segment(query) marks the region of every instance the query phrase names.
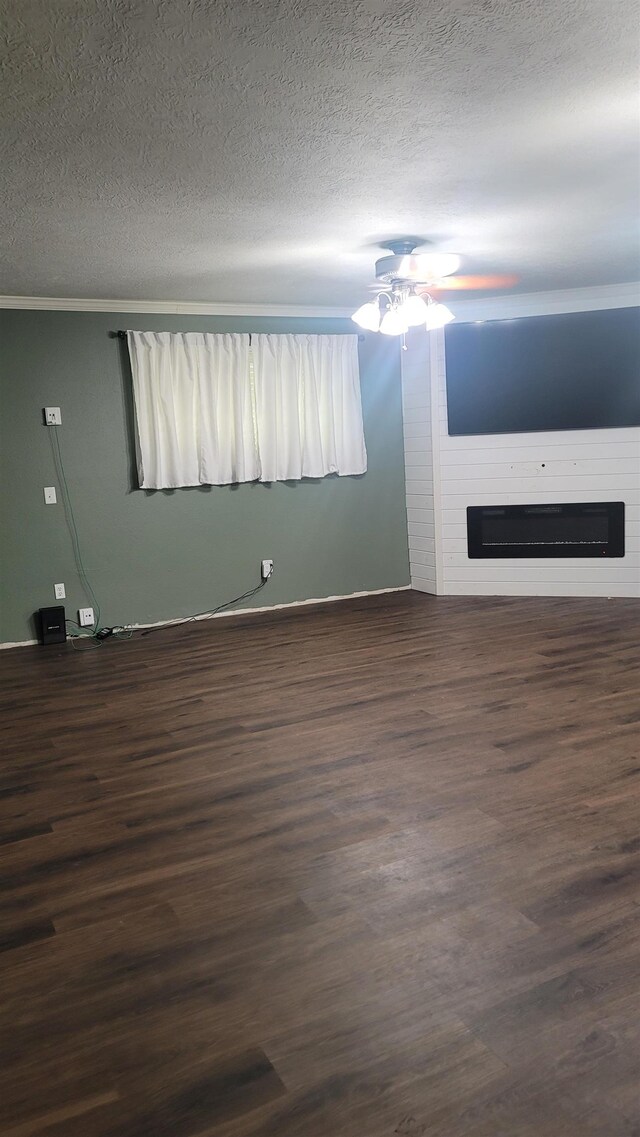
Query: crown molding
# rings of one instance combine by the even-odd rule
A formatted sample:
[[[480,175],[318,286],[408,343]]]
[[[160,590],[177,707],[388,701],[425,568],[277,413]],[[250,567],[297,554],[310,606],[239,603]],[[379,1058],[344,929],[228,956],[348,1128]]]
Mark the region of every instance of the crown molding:
[[[445,300],[459,322],[469,322],[504,319],[530,316],[601,310],[624,307],[640,306],[640,282],[523,294],[505,294],[483,299]]]
[[[132,300],[21,296],[0,296],[0,309],[155,314],[304,318],[351,318],[351,307],[329,307],[303,305],[253,304],[212,302]],[[446,299],[459,322],[464,322],[605,309],[640,305],[640,282],[627,283],[533,293],[504,294],[482,299]]]
[[[0,308],[9,309],[121,313],[138,313],[176,315],[195,315],[310,318],[350,318],[353,309],[344,307],[327,307],[303,305],[257,304],[177,301],[128,300],[54,297],[18,296],[0,296]]]

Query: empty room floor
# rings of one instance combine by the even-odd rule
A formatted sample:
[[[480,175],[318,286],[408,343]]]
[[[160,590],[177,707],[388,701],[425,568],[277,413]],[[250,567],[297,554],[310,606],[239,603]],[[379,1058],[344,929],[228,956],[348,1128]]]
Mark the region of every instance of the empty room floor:
[[[640,786],[639,605],[631,599],[435,598],[403,592],[313,608],[211,621],[92,648],[25,648],[0,653],[3,758],[0,773],[1,896],[0,959],[1,1015],[0,1131],[4,1137],[526,1137],[630,1137],[640,1132]]]

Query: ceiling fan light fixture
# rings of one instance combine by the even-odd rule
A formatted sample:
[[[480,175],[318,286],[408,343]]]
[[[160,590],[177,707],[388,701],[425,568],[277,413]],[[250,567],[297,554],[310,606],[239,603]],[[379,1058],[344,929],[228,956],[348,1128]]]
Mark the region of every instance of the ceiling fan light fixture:
[[[365,330],[392,336],[401,336],[405,350],[404,336],[411,327],[421,327],[429,331],[442,328],[455,318],[448,307],[433,298],[430,290],[439,291],[449,286],[441,280],[457,272],[462,259],[454,253],[415,252],[420,243],[416,238],[402,238],[385,243],[390,254],[376,261],[375,274],[379,289],[374,299],[364,304],[353,313],[352,320]],[[476,277],[457,277],[455,282],[463,282],[460,287],[475,287]]]
[[[366,330],[375,332],[379,330],[381,321],[380,310],[377,301],[372,301],[364,304],[354,312],[351,318],[357,325]]]

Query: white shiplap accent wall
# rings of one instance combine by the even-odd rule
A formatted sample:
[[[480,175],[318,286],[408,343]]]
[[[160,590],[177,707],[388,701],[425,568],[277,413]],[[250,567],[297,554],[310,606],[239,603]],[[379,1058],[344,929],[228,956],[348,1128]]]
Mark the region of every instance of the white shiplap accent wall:
[[[434,469],[432,439],[431,389],[429,379],[429,359],[430,343],[427,333],[415,333],[408,338],[408,350],[402,352],[402,374],[406,493],[411,586],[418,591],[437,593],[435,514],[434,509]]]
[[[457,594],[640,596],[640,428],[450,437],[447,432],[446,380],[443,332],[437,334],[432,357],[432,372],[438,407],[434,431],[439,452],[439,487],[435,507],[440,523],[442,564],[442,593]],[[471,560],[467,557],[466,508],[470,505],[622,500],[626,505],[626,557],[598,560],[575,558],[564,559]],[[502,312],[492,308],[480,314],[469,307],[467,318],[499,318],[513,315],[506,305]],[[524,304],[518,315],[532,315],[546,309],[538,297],[529,310]],[[559,307],[550,302],[545,311],[577,310],[569,304]],[[467,314],[462,304],[456,314],[463,319]],[[590,309],[597,307],[597,297],[591,297]],[[601,307],[626,305],[611,305],[607,295]]]

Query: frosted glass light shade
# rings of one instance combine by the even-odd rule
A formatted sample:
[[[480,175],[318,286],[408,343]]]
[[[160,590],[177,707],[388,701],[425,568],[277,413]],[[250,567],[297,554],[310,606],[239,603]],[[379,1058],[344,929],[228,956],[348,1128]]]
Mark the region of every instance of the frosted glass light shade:
[[[372,331],[378,331],[380,327],[380,311],[377,303],[372,301],[366,303],[354,312],[351,318],[356,324],[364,329]]]
[[[427,306],[427,312],[425,322],[428,331],[435,330],[443,327],[456,318],[446,305],[439,303],[435,303]]]
[[[428,306],[420,296],[414,295],[409,295],[400,306],[399,313],[409,327],[414,326],[418,326],[425,323],[427,318]]]
[[[408,330],[408,325],[402,314],[401,309],[396,309],[389,307],[381,321],[379,329],[380,332],[387,335],[401,335]]]

